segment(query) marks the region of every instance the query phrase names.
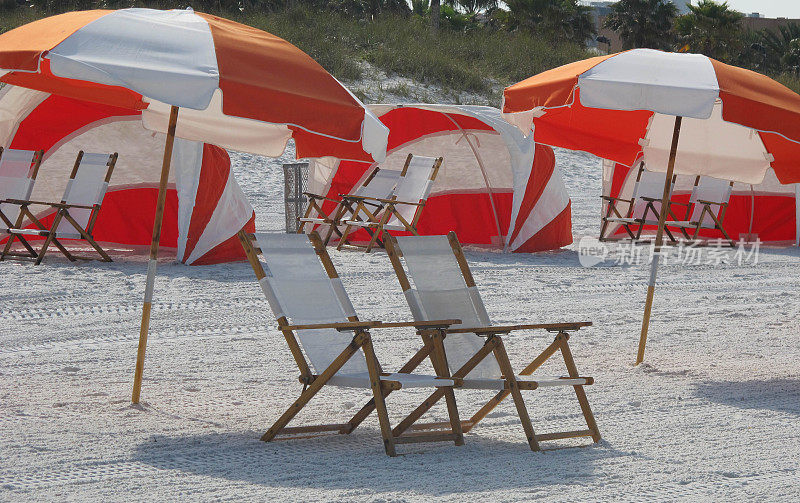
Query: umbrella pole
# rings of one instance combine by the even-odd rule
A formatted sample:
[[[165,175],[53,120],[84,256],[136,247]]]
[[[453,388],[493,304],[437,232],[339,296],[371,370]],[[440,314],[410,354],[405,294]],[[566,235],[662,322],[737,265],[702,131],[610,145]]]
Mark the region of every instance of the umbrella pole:
[[[160,239],[166,195],[179,108],[172,105],[170,113],[164,152],[154,224],[147,273],[145,293],[142,314],[132,397],[132,403],[139,404],[146,347],[150,320],[151,308]]]
[[[671,180],[673,176],[682,119],[682,116],[676,116],[675,121],[674,128],[666,175],[658,226],[654,248],[654,253],[651,265],[647,294],[641,330],[636,365],[640,364],[643,360],[655,288],[657,271],[659,263],[661,247],[663,243],[663,236],[665,223],[669,205]]]

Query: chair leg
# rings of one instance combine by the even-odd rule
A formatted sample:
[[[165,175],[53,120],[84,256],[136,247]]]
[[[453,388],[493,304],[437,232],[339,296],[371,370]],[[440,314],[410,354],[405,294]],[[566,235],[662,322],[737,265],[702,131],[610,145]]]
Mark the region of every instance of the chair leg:
[[[375,407],[378,417],[385,450],[387,455],[394,457],[396,453],[392,431],[388,416],[384,393],[381,387],[380,380],[380,374],[377,366],[377,362],[372,345],[368,335],[363,345],[362,345],[370,378],[370,382],[375,402]]]
[[[88,242],[102,258],[104,262],[112,262],[112,260],[108,254],[104,251],[88,233],[87,231],[80,226],[68,212],[65,212],[64,216],[67,221],[77,230],[84,240]]]
[[[531,450],[536,451],[541,450],[535,437],[535,433],[531,423],[530,417],[524,402],[517,380],[501,339],[495,336],[498,340],[494,350],[495,357],[505,378],[508,383],[510,392],[514,401],[518,414],[520,420]]]
[[[450,373],[446,357],[445,349],[443,343],[444,336],[441,330],[437,330],[431,337],[435,349],[431,354],[431,361],[438,377],[450,378]],[[464,445],[462,426],[459,416],[453,387],[445,387],[445,398],[452,431],[456,436],[454,442],[456,446]]]
[[[365,252],[368,253],[370,252],[377,242],[380,235],[384,232],[387,232],[384,230],[384,226],[389,219],[389,217],[392,213],[388,209],[384,211],[379,224],[371,238],[366,248]]]
[[[573,387],[588,427],[592,434],[592,438],[595,443],[601,441],[601,436],[587,398],[583,385],[575,385]],[[569,376],[575,378],[580,377],[572,354],[568,344],[569,335],[565,333],[560,333],[556,339],[560,341],[560,349],[565,362]]]
[[[352,225],[347,225],[344,232],[343,232],[340,240],[338,245],[337,246],[337,251],[341,251],[343,247],[347,242],[348,235],[349,235],[352,229]]]
[[[57,213],[52,224],[51,229],[48,233],[43,245],[35,261],[35,265],[39,265],[42,261],[48,248],[51,243],[55,238],[55,232],[60,222],[63,217],[63,210]],[[70,260],[73,261],[75,260],[70,255]]]
[[[262,436],[260,440],[268,442],[272,440],[300,411],[320,390],[328,381],[358,350],[364,343],[368,336],[363,333],[357,333],[353,340],[328,367],[325,371],[314,380],[301,394],[298,398]]]
[[[346,427],[338,432],[342,434],[349,434],[363,422],[375,409],[375,401],[372,397],[348,422]],[[433,343],[427,343],[398,370],[398,373],[411,373],[427,358],[433,349]],[[392,390],[387,390],[383,396],[388,396]]]

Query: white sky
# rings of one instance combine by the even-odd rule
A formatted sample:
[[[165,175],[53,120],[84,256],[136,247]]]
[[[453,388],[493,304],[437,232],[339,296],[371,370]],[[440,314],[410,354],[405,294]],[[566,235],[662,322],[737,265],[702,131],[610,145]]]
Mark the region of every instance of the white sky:
[[[796,18],[800,19],[800,0],[728,0],[729,7],[744,13],[757,12],[761,13],[763,16],[773,18],[777,17]],[[698,2],[695,0],[693,4]]]

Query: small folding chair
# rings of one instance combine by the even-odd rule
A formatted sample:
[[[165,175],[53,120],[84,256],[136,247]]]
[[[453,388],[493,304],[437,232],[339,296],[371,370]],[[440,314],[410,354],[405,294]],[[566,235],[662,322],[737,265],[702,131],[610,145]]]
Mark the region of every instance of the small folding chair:
[[[645,226],[658,225],[660,216],[665,177],[664,173],[646,171],[644,162],[640,162],[636,180],[631,199],[618,198],[607,196],[601,196],[607,205],[606,211],[602,219],[602,223],[599,240],[603,241],[611,239],[606,234],[609,224],[620,224],[633,241],[639,241]],[[628,207],[624,214],[617,207],[617,203],[626,203]],[[669,190],[671,195],[677,176],[673,176]],[[666,229],[667,235],[672,242],[676,241],[672,234]],[[667,212],[672,211],[668,207]],[[674,215],[670,214],[675,219]]]
[[[418,236],[416,227],[442,163],[443,157],[436,158],[415,156],[409,153],[393,196],[388,199],[383,199],[357,196],[349,198],[356,203],[353,219],[343,221],[346,227],[338,246],[338,250],[348,243],[348,236],[354,228],[364,228],[372,237],[366,246],[367,253],[377,244],[382,246],[381,238],[385,230],[406,231]],[[369,207],[368,202],[382,203],[377,209]]]
[[[11,199],[7,201],[19,206],[20,210],[37,228],[24,228],[16,227],[7,231],[12,235],[7,244],[4,253],[9,250],[14,238],[33,235],[45,237],[41,250],[36,254],[35,263],[40,265],[51,243],[56,246],[70,261],[89,258],[76,255],[68,251],[59,240],[64,239],[86,240],[100,256],[102,261],[113,261],[94,239],[92,234],[118,155],[118,153],[108,154],[85,153],[81,150],[77,157],[63,196],[60,203]],[[46,205],[56,210],[54,219],[49,229],[30,211],[30,205]],[[64,222],[70,225],[64,227]]]
[[[697,176],[688,203],[671,202],[675,205],[686,205],[686,213],[683,220],[669,221],[665,224],[680,229],[686,239],[696,240],[701,229],[719,230],[729,242],[731,247],[735,247],[735,243],[731,238],[723,226],[724,219],[734,182],[705,176]],[[691,237],[688,231],[693,231]]]
[[[303,193],[308,199],[308,207],[304,216],[298,219],[300,223],[297,233],[305,233],[307,223],[312,227],[316,225],[327,225],[328,229],[323,241],[326,246],[334,233],[341,237],[342,233],[339,228],[343,221],[356,218],[355,207],[359,200],[376,211],[383,205],[379,200],[390,199],[401,176],[401,171],[381,168],[376,166],[360,186],[350,194],[340,194],[340,200],[331,199],[325,196],[307,192]],[[336,207],[329,213],[324,212],[323,205],[326,201],[335,203]]]
[[[457,388],[496,390],[496,395],[468,420],[462,422],[462,430],[467,433],[510,394],[514,402],[531,450],[539,450],[539,441],[583,437],[591,437],[597,443],[601,438],[583,387],[594,383],[593,378],[579,375],[568,343],[569,332],[591,325],[591,322],[498,326],[491,323],[455,233],[451,231],[448,236],[423,236],[385,237],[386,249],[414,318],[421,321],[442,316],[463,320],[461,324],[446,328],[444,344],[448,365]],[[521,391],[558,386],[573,386],[588,429],[535,434]],[[502,336],[514,331],[541,329],[557,334],[554,341],[526,367],[518,373],[514,371],[503,344]],[[441,423],[414,424],[432,405],[442,398],[442,393],[438,390],[432,394],[393,430],[397,436],[409,428],[416,430],[437,429],[446,426]],[[561,352],[567,371],[567,376],[548,377],[531,375],[557,351]],[[407,276],[401,257],[409,272]],[[412,288],[409,275],[415,284]]]
[[[10,229],[22,227],[25,216],[18,205],[4,202],[9,199],[29,199],[31,195],[43,156],[43,150],[33,151],[10,149],[4,149],[0,146],[0,232],[8,233]],[[37,257],[34,249],[24,237],[19,237],[19,241],[26,251],[18,253],[10,251],[11,246],[7,243],[0,259],[6,256]],[[9,244],[14,236],[9,236]]]
[[[290,234],[247,234],[243,229],[238,235],[247,256],[300,371],[300,381],[304,387],[302,393],[260,439],[270,441],[281,435],[288,435],[292,438],[309,434],[333,433],[350,434],[373,410],[377,411],[385,451],[390,456],[396,455],[395,444],[447,441],[462,445],[463,439],[453,391],[454,381],[448,377],[442,340],[442,329],[460,321],[456,319],[418,322],[385,323],[359,320],[324,245],[315,231],[308,235]],[[402,388],[418,388],[441,389],[446,398],[452,433],[393,435],[384,398],[392,391]],[[438,375],[411,374],[407,368],[391,374],[383,372],[374,351],[369,330],[384,327],[415,327],[426,342],[425,347],[416,353],[412,359],[417,364],[429,357]],[[353,388],[371,389],[373,397],[369,404],[346,423],[291,427],[286,426],[295,416],[325,385]]]

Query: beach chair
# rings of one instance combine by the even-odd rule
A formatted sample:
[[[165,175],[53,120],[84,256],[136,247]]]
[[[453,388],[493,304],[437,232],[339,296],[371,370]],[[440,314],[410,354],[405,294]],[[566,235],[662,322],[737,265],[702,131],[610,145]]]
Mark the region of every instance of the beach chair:
[[[370,252],[375,245],[382,245],[382,236],[385,230],[406,231],[418,236],[416,227],[443,160],[442,156],[437,158],[410,155],[409,153],[393,196],[388,199],[379,199],[359,196],[350,198],[356,204],[354,218],[343,222],[346,227],[338,246],[338,250],[348,243],[348,236],[354,228],[364,228],[372,237],[366,246],[366,252]],[[378,210],[368,207],[369,202],[383,203]]]
[[[29,199],[31,195],[43,156],[43,150],[33,151],[10,149],[4,149],[0,146],[0,232],[6,234],[11,229],[22,227],[25,216],[18,205],[2,202],[8,199]],[[2,256],[18,256],[32,258],[36,257],[36,251],[23,236],[18,239],[27,252],[11,252],[11,245],[7,244]],[[13,237],[9,236],[9,243]]]
[[[298,219],[300,223],[297,233],[306,233],[307,226],[327,225],[328,229],[323,241],[326,246],[334,233],[341,237],[342,233],[339,228],[343,221],[357,219],[355,208],[359,202],[369,207],[374,212],[384,205],[381,200],[389,199],[393,193],[401,175],[401,171],[386,169],[376,166],[360,186],[351,194],[341,194],[338,201],[325,196],[306,192],[302,193],[308,198],[308,207],[304,216]],[[326,213],[322,207],[325,201],[336,203],[336,207],[330,213]]]
[[[260,439],[270,441],[281,435],[291,438],[328,433],[349,434],[375,409],[377,413],[385,450],[388,455],[395,456],[395,444],[448,441],[462,446],[463,440],[453,389],[454,381],[450,379],[445,361],[442,330],[460,320],[388,323],[359,320],[324,245],[316,232],[306,235],[294,234],[246,234],[243,229],[238,235],[246,254],[299,369],[303,392]],[[452,433],[392,435],[385,399],[390,392],[402,388],[441,389],[446,398]],[[373,397],[369,404],[346,423],[291,427],[286,426],[295,416],[325,385],[343,387],[371,389]],[[425,341],[425,345],[411,360],[417,365],[429,357],[438,375],[411,374],[408,366],[395,373],[384,373],[374,352],[369,329],[386,327],[415,327]]]
[[[498,326],[491,323],[455,233],[451,231],[448,236],[429,236],[385,237],[386,249],[414,318],[420,320],[442,317],[462,319],[462,323],[447,328],[444,343],[448,365],[457,388],[496,390],[496,395],[468,420],[462,422],[462,431],[468,432],[509,395],[511,395],[530,447],[533,451],[540,450],[539,441],[583,437],[590,437],[597,443],[601,438],[583,387],[594,383],[593,378],[579,375],[568,343],[569,332],[591,325],[591,322]],[[535,434],[521,391],[572,385],[588,429]],[[526,367],[517,374],[512,366],[505,349],[502,336],[515,331],[536,329],[556,333],[554,341]],[[408,416],[394,428],[393,433],[400,436],[407,428],[418,430],[442,428],[442,423],[415,424],[420,417],[443,396],[438,389]],[[559,350],[562,356],[567,370],[567,376],[548,377],[531,375]],[[402,257],[409,272],[408,276],[400,258]],[[409,275],[415,284],[412,288]]]
[[[54,245],[71,261],[90,258],[76,255],[65,248],[60,240],[65,239],[86,240],[101,258],[104,262],[113,261],[94,239],[92,234],[118,155],[117,153],[110,154],[85,153],[81,150],[77,156],[63,196],[60,203],[25,200],[9,199],[8,202],[18,205],[21,211],[37,228],[24,228],[16,227],[7,231],[12,235],[7,244],[4,253],[9,250],[13,239],[26,236],[40,236],[45,238],[42,248],[36,253],[35,260],[36,265],[41,263],[50,245]],[[30,205],[46,205],[56,210],[53,222],[49,229],[30,210]]]
[[[700,229],[715,229],[720,231],[728,241],[731,247],[735,247],[735,243],[724,228],[723,223],[734,182],[705,176],[697,176],[688,203],[673,202],[670,204],[686,206],[686,214],[682,220],[668,221],[666,225],[678,228],[688,240],[697,240]]]
[[[620,224],[632,240],[636,241],[640,240],[642,232],[647,225],[658,225],[660,216],[665,177],[664,173],[646,171],[644,162],[640,162],[635,184],[631,199],[616,198],[609,196],[600,196],[607,204],[606,211],[602,218],[602,223],[599,240],[603,241],[611,239],[606,234],[609,224],[615,223]],[[627,204],[627,209],[623,212],[616,206],[620,203]],[[669,230],[665,230],[671,242],[677,242]],[[670,189],[671,195],[677,176],[673,176]]]

